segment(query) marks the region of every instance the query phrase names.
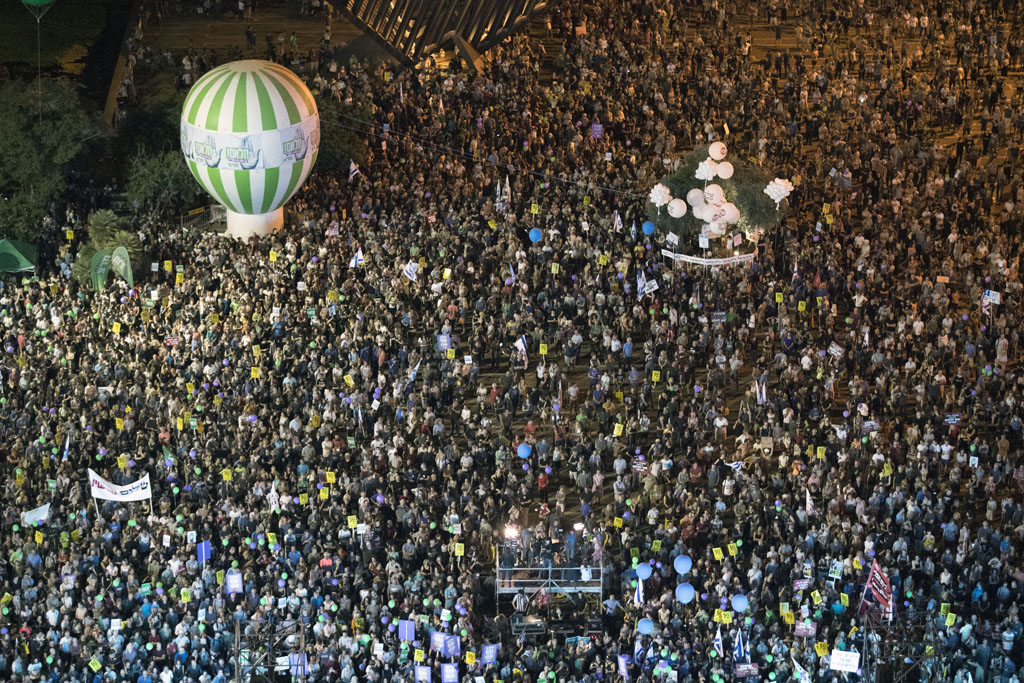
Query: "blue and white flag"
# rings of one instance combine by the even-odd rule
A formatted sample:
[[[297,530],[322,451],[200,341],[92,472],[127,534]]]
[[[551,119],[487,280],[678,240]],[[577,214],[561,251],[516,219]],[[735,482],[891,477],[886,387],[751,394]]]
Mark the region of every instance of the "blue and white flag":
[[[354,181],[355,177],[361,173],[361,172],[354,160],[350,160],[349,178],[349,182]]]
[[[742,662],[746,661],[749,662],[749,650],[744,644],[742,635],[742,631],[741,629],[737,631],[737,635],[733,650],[733,658],[734,662]]]
[[[63,452],[62,461],[67,461],[69,457],[70,434],[66,439],[65,447]]]
[[[360,247],[350,261],[349,266],[350,269],[355,268],[358,266],[364,265],[365,261],[361,247]]]
[[[739,471],[746,465],[745,461],[739,460],[741,461],[737,461],[729,463],[723,463],[735,471]]]
[[[514,347],[522,354],[524,358],[527,358],[527,350],[525,336],[520,336],[514,343]]]
[[[418,264],[410,259],[403,271],[403,275],[411,281],[417,281]]]
[[[410,374],[408,382],[411,386],[415,381],[421,361],[420,360],[412,370]]]
[[[638,299],[642,299],[647,289],[647,280],[643,270],[637,270],[637,293]]]
[[[637,234],[636,222],[634,218],[634,220],[631,229],[630,235],[633,242],[637,241]]]
[[[516,273],[514,268],[512,264],[510,262],[509,264],[509,269],[513,283],[516,281]]]
[[[634,600],[637,606],[642,606],[645,598],[644,593],[644,581],[638,578],[637,582],[637,586],[634,593]]]
[[[724,656],[723,641],[721,631],[721,624],[719,624],[717,630],[715,638],[713,642],[714,648],[720,658]]]
[[[622,232],[623,228],[623,223],[621,218],[617,210],[615,210],[613,218],[613,230],[618,233]]]

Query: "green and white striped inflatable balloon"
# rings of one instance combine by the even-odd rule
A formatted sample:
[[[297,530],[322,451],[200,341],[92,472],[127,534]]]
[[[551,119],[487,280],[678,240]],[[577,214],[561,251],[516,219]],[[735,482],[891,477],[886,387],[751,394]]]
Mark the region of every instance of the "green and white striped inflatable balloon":
[[[254,215],[267,214],[282,207],[306,179],[316,159],[320,138],[319,116],[311,93],[297,76],[282,66],[264,60],[242,60],[228,63],[214,69],[198,80],[191,89],[184,103],[181,119],[181,146],[192,174],[214,199],[233,213]]]

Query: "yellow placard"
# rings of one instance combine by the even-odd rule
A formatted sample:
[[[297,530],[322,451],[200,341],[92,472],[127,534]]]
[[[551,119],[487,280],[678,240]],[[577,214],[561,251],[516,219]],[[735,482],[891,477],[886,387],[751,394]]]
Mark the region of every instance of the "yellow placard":
[[[327,471],[326,474],[326,482],[332,484],[336,482],[336,473],[333,471]]]
[[[144,322],[149,322],[151,318],[151,309],[143,309],[141,312],[141,317]]]
[[[319,491],[319,498],[322,500],[327,500],[329,497],[329,487],[322,487]]]
[[[607,265],[609,261],[608,256],[604,254],[599,255],[599,263],[602,267],[603,266]]]
[[[542,343],[540,344],[539,345],[539,351],[540,355],[544,356],[547,355],[548,351],[548,347],[546,343]]]
[[[221,471],[223,481],[229,482],[232,481],[232,471],[230,468],[226,468]]]
[[[855,570],[859,570],[863,569],[863,566],[859,559],[855,557],[853,560],[853,566]]]
[[[738,548],[735,542],[730,542],[727,547],[730,556],[736,556],[738,553]]]
[[[88,664],[91,669],[96,673],[102,668],[102,664],[95,658],[92,658]]]
[[[892,467],[890,463],[886,462],[883,466],[882,474],[883,478],[892,475],[893,471]]]
[[[345,383],[350,387],[354,387],[355,385],[354,378],[350,375],[345,375],[343,379],[344,379]]]
[[[191,600],[191,591],[188,589],[182,589],[180,595],[180,601],[185,604],[189,603]]]
[[[783,616],[785,623],[789,625],[795,625],[795,617],[794,613],[790,612],[785,612]]]
[[[530,210],[531,214],[535,215],[539,214],[539,206],[536,202],[531,204],[531,208]]]
[[[261,347],[258,345],[253,345],[252,348],[253,355],[258,358],[261,356]]]
[[[552,263],[551,268],[552,275],[553,274],[559,274],[560,270],[560,267],[558,263]]]
[[[949,614],[951,603],[941,603],[940,608],[940,615],[945,616]]]
[[[35,543],[38,544],[42,544],[44,540],[44,536],[42,532],[38,531],[36,531],[34,535]]]
[[[271,547],[277,545],[277,538],[275,533],[271,532],[267,534],[268,538],[268,542]]]
[[[455,357],[455,350],[450,348],[446,350],[446,358],[449,360],[453,360]]]
[[[66,239],[71,242],[74,238],[74,231],[70,229],[66,230]]]
[[[819,307],[822,305],[823,301],[823,297],[819,296],[816,297],[816,302]]]
[[[126,469],[128,465],[128,457],[121,455],[123,456],[118,456],[117,460],[117,464],[120,469]]]
[[[834,222],[834,216],[831,214],[827,214],[826,217],[826,223],[831,226]]]
[[[347,518],[347,524],[349,529],[354,529],[358,526],[357,515],[348,515]]]
[[[328,296],[328,301],[333,302],[339,301],[338,300],[338,292],[335,290],[330,290],[328,293],[327,298]]]
[[[829,214],[831,209],[829,204],[825,202],[822,206],[822,212],[826,214]]]
[[[252,365],[251,370],[251,378],[255,379],[259,379],[261,376],[260,368]]]
[[[194,384],[190,382],[186,383],[186,390],[188,394],[191,394],[195,392]]]
[[[269,253],[269,261],[273,263],[277,261],[277,252],[273,250],[272,249]]]
[[[945,626],[950,627],[955,624],[957,615],[955,613],[949,612],[946,617]]]
[[[496,229],[497,225],[497,224],[496,220],[492,219],[491,218],[488,222],[489,227],[492,229]]]
[[[847,607],[849,607],[849,598],[848,594],[844,593],[841,593],[840,596],[842,606]]]
[[[184,282],[184,274],[182,273],[176,273],[175,282],[176,285],[185,283]]]
[[[724,558],[724,554],[722,548],[718,547],[713,547],[713,553],[714,559],[721,562]]]
[[[780,292],[776,292],[775,295],[775,299],[776,303],[782,303],[783,299],[783,294]]]
[[[217,324],[220,322],[220,318],[219,314],[216,313],[212,313],[209,318],[210,324]]]
[[[475,665],[476,657],[475,653],[471,651],[467,651],[465,655],[465,661],[467,665],[471,666]]]
[[[656,539],[652,541],[651,550],[654,552],[660,552],[662,545],[661,539]]]
[[[450,279],[451,275],[452,272],[450,268],[445,268],[443,271],[442,276],[444,280]]]
[[[824,460],[826,455],[826,447],[822,446],[818,446],[816,449],[816,455],[818,459]]]
[[[456,543],[454,549],[456,557],[460,557],[464,556],[464,543]]]
[[[173,266],[172,261],[166,259],[163,263],[163,267],[166,272],[171,272],[173,268]]]
[[[802,312],[806,311],[806,301],[802,300],[798,302],[798,312]]]
[[[216,395],[213,400],[214,405],[219,407],[222,403],[222,398],[218,395]]]
[[[613,526],[616,528],[622,528],[623,524],[623,519],[620,517],[615,517],[613,521]]]
[[[118,417],[116,418],[115,419],[115,426],[117,430],[123,430],[124,428],[124,421],[122,418]]]
[[[613,433],[615,437],[621,437],[623,433],[624,428],[622,423],[616,423],[613,429]]]
[[[828,643],[820,641],[815,643],[815,651],[818,656],[822,657],[827,656],[829,652]]]
[[[818,590],[813,590],[811,594],[812,599],[815,605],[819,605],[822,601],[822,597]]]
[[[655,383],[659,382],[661,378],[661,373],[659,370],[656,370],[652,371],[652,381]]]
[[[225,570],[218,570],[216,574],[216,579],[218,584],[223,584],[225,580],[226,574]]]
[[[121,328],[121,323],[119,322],[114,322],[112,327],[114,334],[120,334]]]
[[[414,660],[417,662],[423,662],[425,655],[424,650],[417,648],[414,653]]]
[[[308,505],[309,503],[309,495],[304,493],[299,496],[301,506],[302,505]]]
[[[179,431],[183,430],[184,426],[183,419],[179,417],[179,418],[176,419],[176,427]]]
[[[590,196],[589,195],[585,195],[583,199],[583,205],[585,206],[589,206],[592,200]]]

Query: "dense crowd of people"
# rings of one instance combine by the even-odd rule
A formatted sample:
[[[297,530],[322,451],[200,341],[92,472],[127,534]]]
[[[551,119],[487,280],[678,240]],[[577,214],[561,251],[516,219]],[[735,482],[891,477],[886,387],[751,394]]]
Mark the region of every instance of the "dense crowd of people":
[[[414,681],[427,666],[434,680],[480,681],[723,680],[749,661],[764,681],[887,680],[901,671],[918,680],[1015,682],[1024,677],[1021,544],[1024,539],[1020,279],[1022,92],[1021,6],[1008,1],[853,3],[783,0],[748,8],[716,0],[684,6],[667,0],[563,1],[550,14],[558,55],[536,37],[519,36],[490,51],[482,73],[320,61],[303,75],[317,94],[363,104],[370,118],[323,122],[357,129],[368,138],[368,159],[354,176],[315,172],[290,206],[286,231],[245,243],[164,226],[143,228],[150,259],[134,289],[118,279],[98,294],[72,278],[70,246],[34,277],[3,281],[0,305],[4,493],[0,569],[0,679],[15,681],[229,681],[235,676],[235,649],[281,628],[303,631],[309,681]],[[761,241],[753,264],[701,269],[662,258],[666,235],[630,229],[647,219],[647,192],[686,149],[715,140],[794,185],[779,231]],[[496,600],[497,558],[510,565],[574,568],[602,578],[603,600],[574,604],[548,592]],[[510,615],[557,613],[579,625],[572,637],[517,638]],[[91,501],[88,468],[119,486],[150,476],[151,502]],[[866,583],[875,563],[891,584],[891,619]],[[863,668],[848,675],[830,669],[834,650],[860,652]],[[70,209],[57,222],[83,233],[88,212]],[[660,283],[657,292],[637,297],[637,272]],[[47,504],[48,516],[29,525],[23,515]],[[602,617],[600,632],[586,634],[589,615]],[[679,555],[693,561],[685,576],[675,571]],[[683,581],[694,587],[692,601],[676,595]]]

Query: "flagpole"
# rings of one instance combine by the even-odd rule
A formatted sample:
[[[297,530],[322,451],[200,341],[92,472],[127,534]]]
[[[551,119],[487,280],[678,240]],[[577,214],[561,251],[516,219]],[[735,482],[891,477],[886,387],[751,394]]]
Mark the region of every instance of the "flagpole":
[[[100,515],[97,502],[95,496],[92,497],[97,518],[101,517],[100,516]]]

